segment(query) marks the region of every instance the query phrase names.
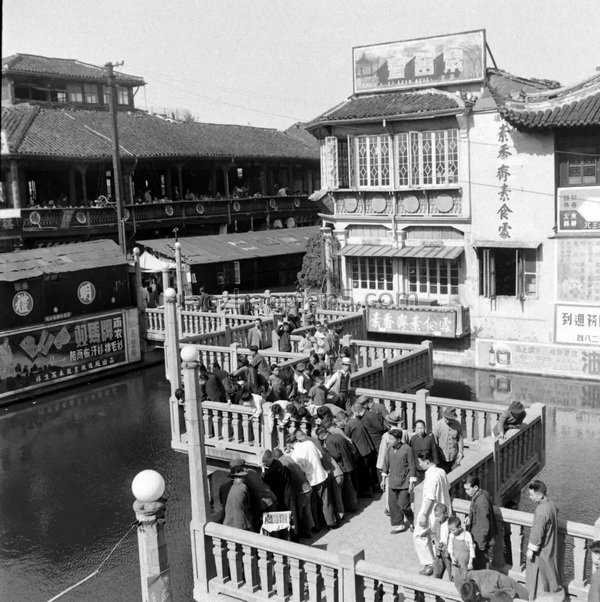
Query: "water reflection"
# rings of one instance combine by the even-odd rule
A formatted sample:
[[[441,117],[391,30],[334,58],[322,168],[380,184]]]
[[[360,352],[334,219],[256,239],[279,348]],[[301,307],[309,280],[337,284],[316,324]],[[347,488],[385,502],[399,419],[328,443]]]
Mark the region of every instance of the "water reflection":
[[[61,393],[2,412],[0,424],[0,600],[45,601],[94,571],[114,544],[125,534],[134,519],[130,484],[136,473],[149,467],[161,472],[167,484],[167,539],[175,601],[191,600],[192,574],[189,534],[189,483],[187,458],[170,449],[168,391],[163,368],[159,366],[101,383],[80,386],[68,394]],[[547,466],[541,474],[561,508],[561,515],[592,524],[597,518],[593,475],[597,475],[597,459],[600,455],[600,385],[531,377],[452,368],[437,368],[434,395],[507,403],[514,397],[529,405],[538,401],[548,404]],[[96,577],[62,599],[93,601],[131,601],[140,597],[137,543],[134,531]]]

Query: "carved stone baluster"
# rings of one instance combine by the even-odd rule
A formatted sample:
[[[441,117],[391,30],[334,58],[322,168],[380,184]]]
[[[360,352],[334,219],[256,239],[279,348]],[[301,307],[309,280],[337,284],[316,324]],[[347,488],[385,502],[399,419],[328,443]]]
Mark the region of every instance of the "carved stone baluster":
[[[304,563],[304,568],[308,589],[308,600],[311,602],[320,602],[321,598],[320,594],[320,590],[318,568],[316,564],[308,561]]]
[[[242,551],[243,572],[245,579],[245,587],[248,591],[253,592],[257,591],[259,589],[258,578],[258,570],[256,549],[248,545],[241,545]]]
[[[363,577],[363,597],[366,602],[375,602],[378,598],[377,593],[378,585],[375,579],[368,577]]]
[[[403,602],[416,602],[417,599],[421,600],[421,597],[417,591],[409,587],[405,586],[401,589],[403,589]]]
[[[288,562],[290,569],[290,574],[292,591],[290,599],[295,602],[302,602],[304,598],[304,577],[300,560],[292,557],[288,557]]]
[[[327,602],[337,600],[337,570],[333,567],[329,567],[322,565],[321,568],[321,572],[323,579],[325,594]]]
[[[574,578],[569,585],[569,591],[572,597],[573,595],[572,588],[576,588],[580,589],[584,587],[586,564],[586,539],[579,537],[573,537],[573,556]]]
[[[216,410],[209,410],[210,414],[210,424],[208,432],[212,435],[210,436],[216,438],[214,439],[219,439],[220,435],[220,431],[219,426],[220,418],[219,416],[220,412]]]
[[[258,549],[258,565],[260,580],[260,587],[262,594],[266,597],[270,597],[273,592],[273,562],[269,552],[262,549]]]
[[[476,441],[475,424],[475,412],[469,409],[465,411],[466,429],[466,438],[472,441]]]
[[[213,549],[213,553],[217,575],[216,579],[221,583],[225,583],[229,581],[229,573],[225,549],[225,541],[217,537],[212,537]]]
[[[204,435],[206,439],[212,438],[215,435],[211,431],[210,424],[211,426],[211,415],[210,417],[211,411],[208,409],[202,407],[202,415],[204,431]]]
[[[381,583],[382,595],[382,602],[395,602],[395,597],[397,588],[393,583],[383,582]],[[435,596],[433,601],[435,602]]]
[[[425,592],[424,593],[424,597],[423,595],[424,601],[422,602],[436,602],[436,595],[431,593]]]
[[[234,584],[237,588],[241,588],[244,583],[244,579],[241,555],[241,551],[236,542],[227,541],[227,557],[229,566],[230,578],[231,583]]]
[[[229,415],[230,416],[233,435],[233,442],[239,442],[240,438],[240,415],[236,412]]]
[[[283,554],[273,553],[275,584],[275,588],[278,598],[284,601],[288,595],[289,577],[289,569],[285,562]]]
[[[259,417],[257,418],[253,418],[250,423],[252,434],[252,444],[255,446],[261,446],[261,440],[262,442],[261,433],[261,418]],[[270,448],[272,444],[271,442],[270,435],[266,435],[269,437],[268,446]]]
[[[512,570],[516,572],[522,572],[525,566],[521,564],[521,552],[523,536],[523,527],[520,525],[510,523],[510,540],[512,560]]]
[[[250,416],[246,414],[243,414],[241,418],[242,420],[242,430],[243,442],[246,444],[250,443],[249,442],[250,430],[249,420],[250,422]]]

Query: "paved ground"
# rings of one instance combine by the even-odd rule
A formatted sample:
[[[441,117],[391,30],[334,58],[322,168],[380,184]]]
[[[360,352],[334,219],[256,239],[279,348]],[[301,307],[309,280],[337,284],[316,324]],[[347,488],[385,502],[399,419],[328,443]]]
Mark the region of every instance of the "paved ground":
[[[381,494],[372,499],[359,499],[359,510],[346,517],[339,528],[318,534],[311,540],[301,540],[301,542],[330,551],[356,551],[364,549],[365,553],[365,560],[386,566],[417,572],[422,568],[418,561],[413,545],[412,533],[408,532],[397,534],[390,534],[391,525],[389,517],[384,514],[385,504],[384,498]]]

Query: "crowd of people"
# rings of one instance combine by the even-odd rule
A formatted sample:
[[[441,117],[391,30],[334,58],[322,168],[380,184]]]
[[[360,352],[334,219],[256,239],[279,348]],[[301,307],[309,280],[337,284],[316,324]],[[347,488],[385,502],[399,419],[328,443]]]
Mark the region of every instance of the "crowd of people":
[[[455,407],[445,407],[440,418],[429,431],[424,420],[418,420],[408,429],[402,411],[390,410],[367,395],[357,396],[351,385],[351,374],[357,368],[350,348],[341,345],[341,332],[326,323],[315,323],[303,330],[299,350],[310,360],[270,366],[261,352],[268,344],[260,317],[248,334],[248,355],[239,359],[239,367],[230,374],[217,363],[199,368],[201,398],[253,407],[253,419],[262,419],[274,445],[262,452],[260,473],[245,465],[241,457],[231,461],[228,481],[219,489],[220,519],[225,525],[260,532],[266,512],[289,512],[291,540],[310,538],[323,529],[337,529],[345,518],[359,509],[359,499],[383,495],[391,534],[411,532],[422,575],[452,580],[466,602],[489,598],[499,602],[515,598],[533,599],[543,592],[549,592],[557,602],[564,596],[558,568],[558,522],[556,505],[547,496],[546,484],[536,479],[528,487],[536,509],[527,547],[527,588],[492,568],[498,541],[505,542],[501,526],[497,524],[492,498],[476,476],[469,475],[462,484],[466,498],[470,499],[470,511],[464,522],[454,514],[447,475],[464,461],[464,431]],[[514,400],[500,418],[493,434],[502,440],[511,429],[520,429],[527,412],[522,404]],[[298,326],[294,316],[288,316],[277,328],[281,351],[291,351],[291,334]],[[422,482],[422,500],[415,505],[414,489]],[[596,556],[600,565],[600,542],[594,542]]]

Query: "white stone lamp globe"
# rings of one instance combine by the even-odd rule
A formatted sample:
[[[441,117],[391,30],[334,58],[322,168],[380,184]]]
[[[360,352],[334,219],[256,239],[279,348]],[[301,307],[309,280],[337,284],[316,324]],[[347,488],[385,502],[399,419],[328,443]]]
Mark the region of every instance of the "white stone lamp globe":
[[[180,354],[182,361],[189,363],[197,361],[198,357],[198,350],[192,345],[187,345],[182,349]]]
[[[143,470],[133,479],[131,487],[132,492],[136,499],[140,502],[146,503],[158,501],[165,491],[165,483],[163,477],[157,472],[153,470]]]

